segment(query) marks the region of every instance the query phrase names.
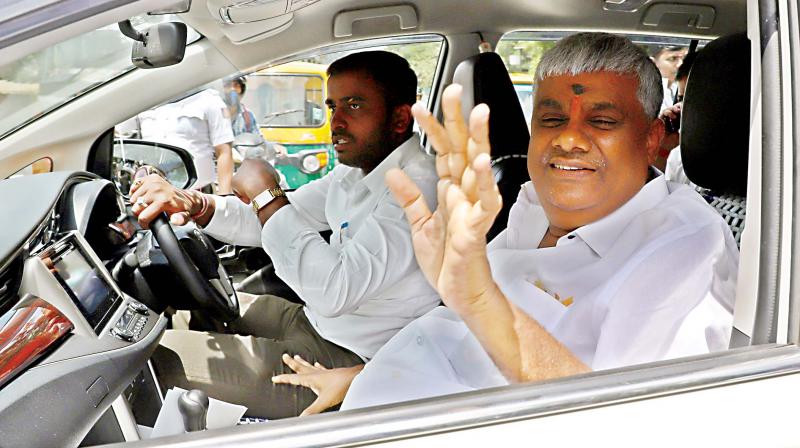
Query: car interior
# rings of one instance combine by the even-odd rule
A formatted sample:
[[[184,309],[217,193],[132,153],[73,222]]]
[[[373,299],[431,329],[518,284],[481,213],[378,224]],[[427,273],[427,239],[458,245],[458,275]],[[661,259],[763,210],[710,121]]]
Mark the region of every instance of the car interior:
[[[762,85],[758,36],[759,10],[756,0],[671,0],[559,0],[436,0],[284,0],[244,2],[236,0],[100,1],[93,8],[58,9],[28,4],[36,14],[61,14],[60,19],[36,22],[24,7],[0,20],[0,110],[13,106],[0,121],[0,212],[5,218],[0,246],[0,446],[91,446],[113,442],[143,447],[171,443],[199,446],[277,442],[295,446],[380,443],[523,420],[690,390],[706,384],[696,374],[744,364],[755,370],[753,345],[790,343],[792,336],[778,327],[787,309],[779,306],[779,240],[780,176],[765,179],[761,171],[781,166],[774,141],[762,141],[761,96],[775,99]],[[260,249],[232,248],[210,240],[194,227],[176,228],[162,220],[149,231],[141,230],[132,215],[115,157],[115,127],[140,113],[222,79],[288,63],[368,48],[403,47],[418,42],[441,41],[424,101],[439,118],[442,89],[454,82],[464,85],[464,113],[479,103],[489,104],[493,170],[505,205],[488,238],[500,233],[522,183],[528,180],[526,156],[530,132],[510,75],[508,57],[499,51],[502,42],[523,34],[509,48],[540,36],[544,42],[583,29],[621,33],[651,44],[702,43],[690,74],[681,121],[681,153],[687,175],[730,226],[741,251],[731,351],[590,374],[541,384],[521,385],[381,407],[191,433],[149,440],[141,428],[154,426],[165,395],[148,360],[169,324],[167,309],[199,309],[219,323],[239,315],[234,286],[246,292],[292,296]],[[58,59],[23,65],[62,42],[71,42],[97,30],[116,35],[119,21],[145,30],[142,18],[188,25],[189,39],[174,25],[161,38],[188,42],[179,58],[150,53],[107,69],[92,60],[85,69],[64,70],[54,82],[35,87],[36,93],[9,93],[3,81],[45,72]],[[188,152],[180,148],[159,148],[162,167],[167,156],[179,171],[168,168],[170,181],[188,186],[196,175]],[[75,92],[67,90],[77,78],[86,83]],[[19,80],[14,89],[35,89]]]

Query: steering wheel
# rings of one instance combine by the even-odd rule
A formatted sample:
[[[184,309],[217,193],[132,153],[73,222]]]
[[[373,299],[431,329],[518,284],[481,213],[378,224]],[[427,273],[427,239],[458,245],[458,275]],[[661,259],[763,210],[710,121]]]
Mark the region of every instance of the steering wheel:
[[[191,297],[200,307],[209,312],[212,318],[227,323],[239,317],[239,305],[238,298],[224,268],[210,242],[202,232],[195,230],[187,234],[194,242],[192,250],[196,255],[194,260],[183,248],[169,222],[166,213],[162,213],[151,222],[150,227],[152,233],[159,245],[161,250],[180,281],[187,289]],[[202,263],[195,262],[202,259]]]

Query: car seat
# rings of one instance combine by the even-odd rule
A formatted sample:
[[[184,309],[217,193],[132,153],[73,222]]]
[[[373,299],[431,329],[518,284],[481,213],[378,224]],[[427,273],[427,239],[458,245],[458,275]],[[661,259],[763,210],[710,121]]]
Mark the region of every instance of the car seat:
[[[730,226],[738,245],[744,227],[745,215],[750,121],[750,43],[744,32],[715,39],[700,50],[689,74],[681,115],[681,157],[686,175],[694,183],[710,191],[710,203]]]
[[[509,75],[499,55],[493,52],[485,52],[473,56],[459,63],[455,71],[453,81],[463,86],[462,97],[462,106],[466,119],[474,106],[483,102],[490,107],[489,134],[492,151],[492,165],[496,181],[503,199],[503,207],[487,235],[489,241],[506,227],[510,208],[516,200],[522,184],[530,180],[527,168],[527,150],[530,136],[523,111]]]

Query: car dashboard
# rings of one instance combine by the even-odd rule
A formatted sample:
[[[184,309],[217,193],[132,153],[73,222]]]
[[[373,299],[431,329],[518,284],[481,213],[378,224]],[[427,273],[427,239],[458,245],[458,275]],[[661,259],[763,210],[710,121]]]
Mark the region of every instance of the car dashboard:
[[[135,225],[126,214],[122,196],[112,183],[84,172],[57,172],[0,181],[1,210],[7,222],[0,238],[0,436],[3,446],[77,446],[109,407],[146,365],[166,327],[166,319],[121,290],[110,273],[112,265],[135,245],[137,235]]]

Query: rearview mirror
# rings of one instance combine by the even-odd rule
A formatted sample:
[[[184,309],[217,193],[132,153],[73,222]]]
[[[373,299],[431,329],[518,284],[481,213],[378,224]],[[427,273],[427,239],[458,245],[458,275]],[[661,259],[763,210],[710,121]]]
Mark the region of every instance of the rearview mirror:
[[[120,30],[125,35],[135,40],[131,55],[131,60],[134,65],[144,69],[155,68],[173,65],[182,61],[185,53],[187,34],[187,27],[184,23],[176,22],[167,22],[149,26],[142,32],[135,30],[129,20],[119,23]]]
[[[196,169],[191,155],[185,149],[160,143],[130,139],[117,139],[114,141],[112,162],[113,168],[112,179],[122,193],[127,197],[131,185],[134,179],[134,174],[141,166],[148,165],[156,168],[161,171],[168,182],[178,188],[185,189],[193,185],[197,178]]]

